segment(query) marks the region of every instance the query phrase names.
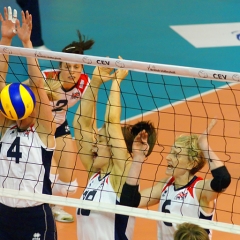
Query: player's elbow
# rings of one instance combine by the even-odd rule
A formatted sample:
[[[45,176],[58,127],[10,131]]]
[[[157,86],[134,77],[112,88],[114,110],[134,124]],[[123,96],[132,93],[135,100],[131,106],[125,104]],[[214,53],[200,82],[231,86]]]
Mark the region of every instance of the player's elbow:
[[[212,171],[213,178],[211,182],[211,187],[215,192],[219,192],[220,193],[226,190],[226,188],[230,185],[231,181],[231,176],[226,167],[224,166],[223,166],[213,170]]]

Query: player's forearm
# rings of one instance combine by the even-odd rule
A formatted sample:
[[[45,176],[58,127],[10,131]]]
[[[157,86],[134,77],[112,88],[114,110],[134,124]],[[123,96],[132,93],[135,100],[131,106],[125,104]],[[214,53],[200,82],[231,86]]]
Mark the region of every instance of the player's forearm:
[[[126,178],[126,183],[130,185],[138,185],[139,183],[139,178],[141,171],[142,167],[142,163],[141,161],[137,161],[137,159],[133,160],[133,161],[129,171],[127,179]]]
[[[31,86],[42,87],[43,89],[44,84],[44,80],[38,63],[38,59],[33,57],[27,57],[28,70],[29,78],[29,82]],[[31,49],[33,48],[32,43],[29,39],[28,41],[26,41],[22,42],[24,48],[28,48]]]
[[[8,69],[9,54],[8,56],[8,54],[0,54],[0,79],[1,83],[3,80],[5,85],[5,80]],[[0,45],[10,46],[11,45],[12,39],[11,38],[3,37],[2,38],[0,42]]]
[[[139,178],[142,166],[142,163],[139,158],[135,156],[134,158],[125,183],[124,183],[120,199],[120,204],[123,205],[133,207],[138,207],[141,200],[141,195],[139,191]]]
[[[106,109],[105,118],[106,122],[114,123],[118,123],[120,122],[121,110],[120,90],[120,82],[116,81],[118,80],[113,80],[111,88],[107,105]]]
[[[85,129],[93,128],[94,120],[96,113],[95,114],[96,105],[100,83],[95,81],[91,81],[87,89],[82,97],[79,105],[74,118],[73,124],[74,128],[81,129]]]
[[[212,147],[208,146],[208,150],[203,150],[204,157],[206,158],[209,164],[210,170],[211,170],[215,169],[224,165],[222,161],[220,160],[216,154],[211,148]]]

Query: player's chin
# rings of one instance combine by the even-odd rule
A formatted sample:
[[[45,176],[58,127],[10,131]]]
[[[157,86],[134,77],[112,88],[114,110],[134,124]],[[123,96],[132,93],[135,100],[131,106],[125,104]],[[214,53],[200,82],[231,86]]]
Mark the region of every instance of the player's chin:
[[[165,172],[166,175],[171,176],[174,174],[174,168],[167,168]]]

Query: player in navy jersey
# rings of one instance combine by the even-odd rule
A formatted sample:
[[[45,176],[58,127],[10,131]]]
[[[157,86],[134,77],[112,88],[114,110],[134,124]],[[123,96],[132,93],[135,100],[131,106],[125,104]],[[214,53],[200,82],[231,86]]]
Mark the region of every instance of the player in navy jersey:
[[[156,137],[155,129],[151,123],[142,121],[132,126],[122,126],[120,123],[121,110],[120,93],[120,85],[122,81],[127,75],[128,71],[124,69],[120,69],[111,75],[112,68],[96,67],[90,84],[81,100],[73,122],[75,136],[81,160],[84,166],[89,173],[89,179],[88,184],[83,193],[81,199],[97,202],[102,202],[112,204],[119,204],[122,186],[125,181],[132,160],[131,155],[131,150],[133,139],[138,132],[145,128],[149,134],[149,145],[152,146],[148,153],[150,154],[155,143]],[[122,239],[120,240],[132,239],[133,235],[134,222],[134,218],[117,214],[107,213],[87,210],[78,208],[77,211],[77,231],[78,239],[94,239],[98,240],[103,239],[107,240]],[[105,117],[105,123],[101,129],[97,131],[96,124],[96,102],[100,85],[113,78],[106,108]]]
[[[141,191],[141,193],[137,192],[136,187],[138,183],[142,165],[145,158],[145,151],[148,147],[147,140],[147,133],[143,130],[136,138],[133,145],[133,156],[133,162],[126,181],[123,188],[121,199],[122,205],[132,206],[132,201],[138,201],[140,207],[147,207],[159,203],[159,211],[162,212],[209,220],[213,219],[215,208],[215,200],[229,185],[231,181],[231,177],[227,169],[222,162],[212,150],[208,144],[207,135],[215,124],[217,120],[213,119],[207,130],[201,136],[195,135],[185,136],[183,135],[177,138],[170,152],[167,156],[167,164],[166,175],[171,177],[162,179],[153,187]],[[176,228],[176,223],[167,222],[167,217],[165,221],[158,222],[158,240],[168,240],[172,239]],[[213,177],[212,179],[203,179],[194,175],[205,166],[207,160]],[[206,229],[206,230],[211,240],[211,231]]]
[[[36,98],[36,104],[34,109],[30,116],[22,120],[15,121],[8,119],[1,113],[0,118],[1,137],[0,146],[0,186],[4,188],[19,190],[32,193],[51,194],[51,183],[49,178],[52,155],[55,148],[56,143],[54,134],[56,129],[54,119],[48,97],[44,89],[44,79],[39,68],[37,59],[31,57],[27,57],[29,79],[29,84]],[[49,204],[43,204],[34,200],[23,200],[15,198],[0,197],[0,240],[7,240],[11,239],[18,240],[27,240],[38,239],[53,240],[57,239],[57,233],[54,218]],[[9,7],[4,9],[4,16],[0,15],[2,37],[0,43],[2,45],[10,46],[13,37],[17,35],[22,42],[24,48],[32,48],[32,44],[30,40],[32,25],[32,17],[27,10],[25,14],[22,10],[22,26],[19,21],[15,10],[12,16],[12,9]],[[6,78],[9,61],[9,55],[0,54],[0,91],[6,86]]]

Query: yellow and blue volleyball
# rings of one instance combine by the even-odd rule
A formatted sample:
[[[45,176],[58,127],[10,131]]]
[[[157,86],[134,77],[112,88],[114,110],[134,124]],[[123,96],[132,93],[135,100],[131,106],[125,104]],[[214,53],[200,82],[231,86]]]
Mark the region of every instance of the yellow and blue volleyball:
[[[21,120],[27,118],[32,112],[35,106],[36,101],[35,96],[31,89],[26,85],[18,83],[13,83],[6,85],[2,90],[0,94],[0,110],[5,117],[12,120]]]

